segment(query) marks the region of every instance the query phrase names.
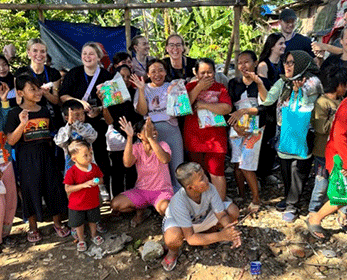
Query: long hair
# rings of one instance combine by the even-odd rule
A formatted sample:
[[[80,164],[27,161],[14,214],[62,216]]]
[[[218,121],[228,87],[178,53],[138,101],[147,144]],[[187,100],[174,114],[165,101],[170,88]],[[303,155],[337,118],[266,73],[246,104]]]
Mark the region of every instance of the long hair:
[[[273,33],[269,35],[264,45],[264,47],[259,57],[259,62],[261,62],[267,59],[271,54],[272,49],[279,40],[284,37],[282,33]]]

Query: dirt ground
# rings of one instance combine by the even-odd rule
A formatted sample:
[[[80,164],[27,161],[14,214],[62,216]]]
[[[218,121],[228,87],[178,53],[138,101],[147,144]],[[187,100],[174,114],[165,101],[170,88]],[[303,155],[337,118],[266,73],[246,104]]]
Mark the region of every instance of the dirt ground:
[[[283,222],[281,218],[282,214],[276,211],[275,206],[283,194],[283,188],[282,184],[276,185],[261,186],[261,194],[263,205],[258,213],[252,216],[248,216],[241,226],[243,244],[240,248],[232,250],[229,244],[217,244],[211,245],[206,248],[189,246],[185,243],[175,271],[165,273],[160,264],[161,258],[147,263],[142,260],[139,252],[138,245],[150,240],[162,242],[161,225],[161,217],[155,213],[141,225],[134,229],[130,227],[129,222],[132,215],[124,215],[120,217],[111,217],[108,204],[102,207],[103,220],[109,229],[109,235],[120,235],[125,233],[133,238],[119,253],[104,256],[101,260],[96,260],[83,253],[78,253],[72,237],[62,239],[58,237],[52,228],[52,222],[48,221],[40,224],[40,229],[43,235],[43,240],[36,244],[26,243],[26,235],[27,225],[20,218],[16,217],[12,233],[17,242],[16,246],[4,248],[0,258],[0,279],[25,279],[29,280],[44,279],[54,280],[63,279],[103,280],[118,279],[180,279],[193,280],[197,279],[212,280],[230,280],[253,279],[250,273],[250,260],[257,258],[262,262],[262,273],[257,279],[306,279],[347,279],[347,235],[338,225],[336,221],[336,215],[329,216],[324,220],[322,225],[329,230],[331,235],[329,240],[324,242],[317,241],[311,237],[305,224],[307,216],[307,208],[314,179],[311,177],[301,202],[302,210],[300,217],[293,223]],[[229,188],[228,195],[234,198],[241,209],[245,208],[250,202],[238,200],[230,166],[227,175]]]

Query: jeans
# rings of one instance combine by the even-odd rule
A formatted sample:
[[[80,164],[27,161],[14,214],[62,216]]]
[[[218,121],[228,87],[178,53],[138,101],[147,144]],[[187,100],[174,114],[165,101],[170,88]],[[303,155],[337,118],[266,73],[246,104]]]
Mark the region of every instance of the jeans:
[[[315,156],[314,161],[315,179],[315,183],[314,188],[312,192],[311,199],[309,205],[309,209],[308,207],[309,212],[318,212],[319,210],[324,204],[328,199],[327,195],[328,181],[329,174],[325,167],[325,158]]]

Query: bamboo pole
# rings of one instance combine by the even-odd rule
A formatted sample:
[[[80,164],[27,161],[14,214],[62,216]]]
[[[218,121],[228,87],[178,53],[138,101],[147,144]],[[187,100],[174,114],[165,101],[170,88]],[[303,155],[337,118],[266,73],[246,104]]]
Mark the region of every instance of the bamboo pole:
[[[39,9],[38,12],[38,16],[40,21],[44,23],[45,18],[43,12],[43,10]]]
[[[234,41],[235,47],[234,56],[235,74],[236,77],[241,75],[239,74],[241,74],[237,67],[238,63],[238,56],[240,53],[240,21],[242,9],[242,6],[234,6],[234,24],[235,34]]]
[[[180,2],[170,2],[136,3],[125,3],[103,4],[74,4],[76,5],[68,4],[14,4],[10,3],[6,4],[2,3],[0,5],[0,10],[99,10],[122,9],[143,9],[166,8],[188,8],[193,7],[216,6],[233,6],[238,5],[243,6],[247,5],[247,0],[217,0],[213,1],[202,1]]]
[[[125,28],[126,44],[126,48],[127,52],[131,55],[131,51],[129,51],[129,48],[131,44],[131,27],[130,10],[129,8],[125,8]],[[129,0],[126,0],[125,4],[126,3],[127,5]]]

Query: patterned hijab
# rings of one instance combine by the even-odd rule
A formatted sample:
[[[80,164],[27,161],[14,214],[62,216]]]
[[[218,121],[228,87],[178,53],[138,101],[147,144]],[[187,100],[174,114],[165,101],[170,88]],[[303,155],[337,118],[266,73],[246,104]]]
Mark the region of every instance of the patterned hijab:
[[[287,100],[290,96],[293,90],[293,80],[301,80],[304,78],[308,79],[319,74],[319,69],[311,56],[307,52],[299,50],[294,51],[290,51],[286,53],[284,62],[290,53],[294,59],[294,70],[293,77],[288,79],[285,75],[281,75],[282,79],[285,83],[280,99],[281,102]]]

